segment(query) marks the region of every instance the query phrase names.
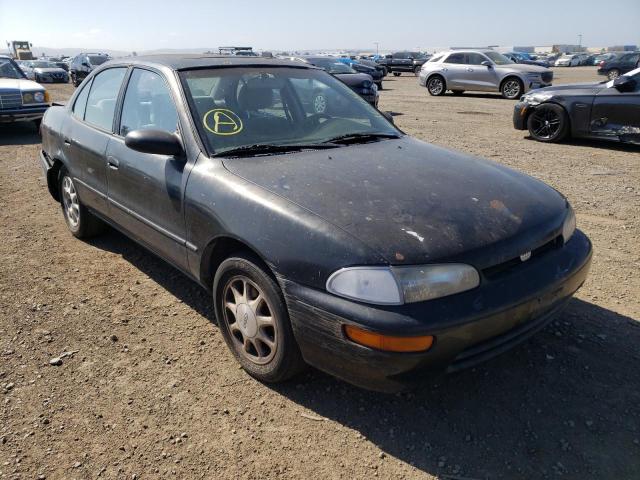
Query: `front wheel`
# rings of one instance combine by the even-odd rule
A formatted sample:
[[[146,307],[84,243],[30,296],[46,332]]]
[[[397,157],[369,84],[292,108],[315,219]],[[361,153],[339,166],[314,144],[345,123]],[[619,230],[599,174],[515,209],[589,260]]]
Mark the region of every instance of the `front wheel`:
[[[610,80],[613,80],[619,77],[620,76],[620,72],[619,70],[614,68],[608,71],[607,76]]]
[[[524,90],[523,84],[519,79],[515,78],[507,78],[503,83],[501,87],[501,93],[504,98],[512,100],[520,98]]]
[[[567,114],[562,106],[554,104],[544,104],[537,107],[529,116],[527,120],[527,127],[532,138],[539,141],[547,143],[554,143],[559,142],[567,136],[569,128],[569,123]]]
[[[293,334],[286,306],[280,289],[275,281],[266,271],[259,259],[249,254],[239,253],[223,261],[216,272],[213,288],[216,315],[221,332],[228,346],[242,367],[252,376],[261,381],[272,383],[283,381],[293,377],[304,369],[305,365]]]

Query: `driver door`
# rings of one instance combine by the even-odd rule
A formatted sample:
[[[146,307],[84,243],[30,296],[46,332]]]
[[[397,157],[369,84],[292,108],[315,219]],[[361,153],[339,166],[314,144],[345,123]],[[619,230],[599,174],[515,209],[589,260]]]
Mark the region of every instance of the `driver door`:
[[[636,143],[640,143],[640,72],[632,77],[636,84],[624,92],[613,86],[603,89],[595,98],[592,109],[591,124],[591,132],[600,136],[617,137],[625,141]]]

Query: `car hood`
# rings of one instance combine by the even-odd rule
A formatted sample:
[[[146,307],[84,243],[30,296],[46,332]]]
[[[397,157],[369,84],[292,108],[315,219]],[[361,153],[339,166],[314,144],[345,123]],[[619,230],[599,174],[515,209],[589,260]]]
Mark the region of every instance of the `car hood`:
[[[65,70],[59,67],[35,67],[37,68],[33,68],[34,72],[41,74],[42,73],[66,73]]]
[[[305,208],[354,236],[385,258],[391,264],[417,264],[445,261],[464,261],[483,268],[512,259],[557,237],[566,213],[566,200],[552,188],[537,180],[494,163],[432,145],[407,137],[398,139],[349,146],[328,150],[318,150],[289,154],[224,160],[225,167],[233,173]]]
[[[542,73],[550,71],[549,69],[541,66],[536,65],[524,64],[512,64],[508,65],[495,65],[495,68],[500,70],[504,69],[505,70],[515,71],[525,73]]]
[[[359,86],[366,81],[373,82],[373,79],[371,75],[363,73],[357,73],[353,74],[349,73],[345,73],[343,74],[334,74],[334,76],[350,87]]]
[[[0,78],[0,90],[15,90],[24,91],[43,90],[43,87],[39,84],[33,81],[26,79],[14,79]]]
[[[528,94],[542,92],[553,94],[559,94],[568,96],[575,95],[595,95],[601,90],[607,88],[607,82],[603,82],[599,83],[583,83],[551,86],[531,91]]]

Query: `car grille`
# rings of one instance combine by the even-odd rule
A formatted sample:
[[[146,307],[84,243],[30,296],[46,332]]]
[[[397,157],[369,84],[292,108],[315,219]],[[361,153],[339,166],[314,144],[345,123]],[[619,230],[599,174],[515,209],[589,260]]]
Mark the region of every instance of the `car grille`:
[[[503,275],[511,272],[540,258],[549,252],[557,248],[561,247],[563,243],[562,236],[558,236],[550,241],[532,250],[530,259],[523,261],[518,257],[514,258],[493,266],[483,269],[482,272],[485,277],[490,280],[498,278]]]
[[[543,82],[547,83],[551,83],[553,79],[553,72],[544,72],[541,74],[541,78]]]
[[[20,108],[22,105],[22,98],[21,93],[9,92],[0,92],[0,109],[11,109]]]

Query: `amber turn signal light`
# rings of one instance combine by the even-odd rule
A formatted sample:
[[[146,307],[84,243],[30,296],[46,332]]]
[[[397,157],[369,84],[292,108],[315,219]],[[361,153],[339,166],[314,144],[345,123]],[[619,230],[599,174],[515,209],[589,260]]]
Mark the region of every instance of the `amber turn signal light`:
[[[392,336],[375,333],[350,325],[345,325],[344,330],[347,337],[352,341],[361,345],[385,351],[398,352],[419,352],[428,350],[432,345],[434,340],[434,336],[416,336],[408,337]]]

